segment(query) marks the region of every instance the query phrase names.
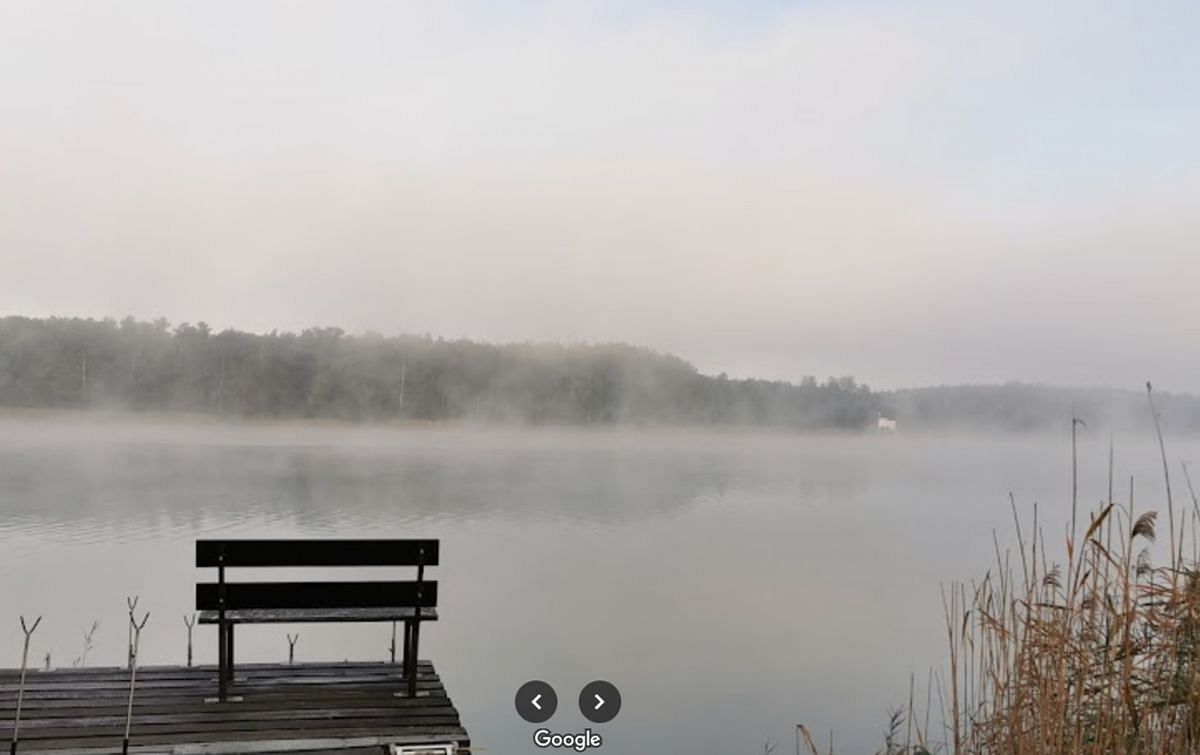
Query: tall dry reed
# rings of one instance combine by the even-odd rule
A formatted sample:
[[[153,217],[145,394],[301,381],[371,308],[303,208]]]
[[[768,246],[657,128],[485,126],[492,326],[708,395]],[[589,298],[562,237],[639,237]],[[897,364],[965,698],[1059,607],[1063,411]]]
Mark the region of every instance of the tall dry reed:
[[[1192,511],[1177,511],[1172,495],[1167,454],[1155,413],[1166,494],[1151,507],[1139,501],[1132,477],[1118,494],[1113,478],[1113,455],[1110,442],[1108,496],[1076,528],[1078,483],[1074,458],[1070,522],[1065,537],[1047,540],[1035,506],[1031,525],[1022,523],[1011,497],[1016,544],[1006,552],[994,538],[995,564],[979,582],[947,586],[942,595],[949,653],[946,668],[932,679],[924,726],[910,692],[908,709],[892,717],[883,753],[945,752],[954,755],[1158,755],[1200,753],[1200,506],[1185,466]],[[1160,542],[1159,509],[1165,503],[1168,540]],[[804,748],[815,755],[819,750],[804,729]],[[928,707],[934,707],[942,724],[928,725]],[[902,724],[908,732],[900,744],[896,732]],[[1072,454],[1078,423],[1072,421]]]

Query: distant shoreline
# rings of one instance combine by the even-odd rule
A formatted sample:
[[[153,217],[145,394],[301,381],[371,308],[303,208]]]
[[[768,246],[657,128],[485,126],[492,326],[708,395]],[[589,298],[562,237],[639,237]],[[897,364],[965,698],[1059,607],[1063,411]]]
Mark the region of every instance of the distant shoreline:
[[[980,433],[1061,431],[1078,418],[1093,431],[1121,434],[1149,429],[1151,416],[1145,391],[1032,384],[952,385],[878,391],[850,376],[819,378],[808,375],[791,382],[706,374],[681,357],[623,343],[491,343],[420,336],[350,335],[337,328],[310,328],[298,333],[214,331],[203,323],[173,325],[163,320],[0,317],[0,408],[7,416],[74,416],[72,412],[122,413],[150,422],[163,418],[256,425],[275,423],[349,427],[420,427],[458,425],[545,427],[751,428],[789,433],[822,434],[872,433],[895,422],[898,433],[971,429]],[[1156,408],[1169,432],[1200,433],[1200,396],[1156,392]]]
[[[1025,438],[1059,437],[1059,431],[1040,427],[1026,430],[975,427],[945,428],[925,428],[891,431],[869,429],[801,429],[776,426],[723,424],[701,425],[619,422],[608,424],[525,423],[509,421],[451,420],[350,420],[323,418],[225,416],[190,412],[26,408],[0,407],[0,426],[35,428],[63,427],[80,429],[145,431],[178,429],[277,434],[330,432],[360,434],[365,437],[393,433],[405,435],[427,433],[431,437],[464,433],[523,433],[531,437],[563,433],[600,438],[619,434],[629,438],[640,436],[644,438],[694,436],[717,438],[821,440],[859,439],[884,443],[915,444],[949,436],[1018,440]],[[1176,437],[1200,437],[1200,432],[1175,433]],[[1127,431],[1126,436],[1143,437],[1142,431]]]
[[[601,424],[557,423],[551,422],[539,423],[465,418],[436,420],[402,419],[370,419],[356,420],[316,417],[285,417],[225,415],[178,411],[144,411],[119,409],[45,408],[0,407],[0,422],[28,420],[32,422],[83,421],[89,424],[126,424],[171,426],[184,424],[215,427],[345,429],[382,430],[424,430],[455,429],[574,430],[599,433],[615,430],[743,432],[767,435],[806,436],[832,436],[885,435],[872,429],[805,430],[775,426],[726,424],[694,425],[626,421]]]

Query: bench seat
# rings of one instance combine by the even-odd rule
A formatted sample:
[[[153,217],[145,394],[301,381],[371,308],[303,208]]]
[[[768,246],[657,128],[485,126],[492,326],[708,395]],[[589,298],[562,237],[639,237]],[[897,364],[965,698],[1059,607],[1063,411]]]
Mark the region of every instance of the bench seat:
[[[438,619],[437,610],[433,608],[422,608],[419,616],[416,615],[416,608],[399,607],[395,608],[329,608],[307,609],[254,609],[226,610],[225,621],[232,624],[247,623],[296,623],[319,622],[355,622],[418,621],[434,621]],[[215,610],[199,611],[199,624],[219,624],[219,612]]]

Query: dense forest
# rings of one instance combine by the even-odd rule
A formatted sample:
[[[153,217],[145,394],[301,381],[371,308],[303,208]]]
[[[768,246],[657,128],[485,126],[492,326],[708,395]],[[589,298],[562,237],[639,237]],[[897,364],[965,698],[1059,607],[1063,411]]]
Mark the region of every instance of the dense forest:
[[[1017,431],[1063,429],[1073,412],[1095,427],[1146,427],[1150,417],[1144,393],[1106,389],[1068,389],[1036,385],[946,386],[887,392],[873,391],[849,377],[818,380],[809,376],[795,383],[704,375],[683,359],[624,344],[493,344],[418,336],[349,335],[336,328],[315,328],[296,333],[257,334],[231,330],[216,332],[203,323],[172,325],[166,321],[0,317],[0,407],[188,412],[243,417],[361,420],[466,420],[564,424],[758,425],[809,430],[870,429],[881,414],[896,418],[902,430],[942,429],[955,426]],[[1190,396],[1159,394],[1159,409],[1172,430],[1200,431],[1200,400]]]
[[[203,323],[172,326],[166,321],[0,318],[0,407],[89,408],[195,412],[252,417],[329,418],[351,420],[435,420],[462,419],[581,424],[618,423],[771,425],[810,429],[861,428],[873,422],[879,409],[876,394],[849,378],[793,383],[705,376],[682,359],[627,345],[492,344],[417,336],[348,335],[337,328],[316,328],[297,333],[254,334],[232,330],[215,332]]]

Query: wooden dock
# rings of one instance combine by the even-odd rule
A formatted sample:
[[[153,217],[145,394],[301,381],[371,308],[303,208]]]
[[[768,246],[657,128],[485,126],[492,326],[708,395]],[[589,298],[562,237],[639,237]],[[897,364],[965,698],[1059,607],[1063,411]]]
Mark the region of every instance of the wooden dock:
[[[241,699],[224,703],[212,702],[217,690],[216,666],[138,668],[129,751],[142,754],[219,755],[226,753],[348,753],[380,755],[389,744],[452,743],[463,749],[470,747],[469,736],[431,663],[422,660],[418,666],[418,697],[407,697],[399,666],[385,663],[239,664],[232,693]],[[129,687],[129,671],[120,667],[27,672],[21,718],[19,752],[97,755],[122,752]],[[0,745],[7,749],[12,737],[19,671],[0,670]]]

